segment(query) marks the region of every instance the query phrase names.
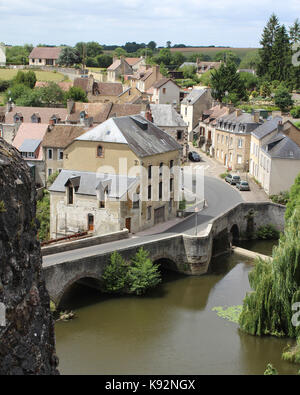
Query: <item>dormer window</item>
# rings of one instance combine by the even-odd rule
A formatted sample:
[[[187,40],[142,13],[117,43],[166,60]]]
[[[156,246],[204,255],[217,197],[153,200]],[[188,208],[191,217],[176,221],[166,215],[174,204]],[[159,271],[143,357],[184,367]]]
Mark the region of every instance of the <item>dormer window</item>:
[[[84,111],[81,111],[80,114],[80,119],[85,119],[87,115],[88,114]]]
[[[100,144],[97,148],[97,156],[99,157],[103,157],[103,148]]]
[[[23,122],[23,118],[22,114],[18,113],[14,115],[14,120],[15,124],[17,122]]]

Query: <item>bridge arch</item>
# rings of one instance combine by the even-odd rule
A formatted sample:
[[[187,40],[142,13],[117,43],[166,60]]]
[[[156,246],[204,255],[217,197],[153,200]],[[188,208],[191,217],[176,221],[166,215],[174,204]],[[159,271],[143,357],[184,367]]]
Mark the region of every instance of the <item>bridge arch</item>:
[[[230,239],[231,243],[239,240],[240,236],[240,232],[239,228],[237,224],[233,224],[230,229]]]
[[[75,284],[80,282],[89,287],[94,288],[99,288],[100,291],[101,283],[101,278],[98,274],[94,273],[84,272],[86,273],[82,273],[78,274],[65,283],[61,289],[58,295],[56,295],[53,299],[53,300],[58,308],[64,296],[69,289]]]

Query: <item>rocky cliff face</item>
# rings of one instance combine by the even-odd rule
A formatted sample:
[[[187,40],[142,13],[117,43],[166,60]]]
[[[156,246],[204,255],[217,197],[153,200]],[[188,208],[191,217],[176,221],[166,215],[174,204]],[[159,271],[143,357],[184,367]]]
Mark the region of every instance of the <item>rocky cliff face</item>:
[[[54,325],[50,311],[48,294],[42,276],[40,247],[36,237],[37,231],[37,226],[35,218],[35,191],[31,180],[29,168],[15,149],[6,143],[0,137],[0,305],[2,313],[2,324],[0,315],[0,325],[4,325],[3,318],[3,310],[5,305],[6,315],[6,321],[5,326],[0,326],[0,375],[7,375],[24,374],[39,375],[58,374],[57,366],[58,362],[55,351]]]

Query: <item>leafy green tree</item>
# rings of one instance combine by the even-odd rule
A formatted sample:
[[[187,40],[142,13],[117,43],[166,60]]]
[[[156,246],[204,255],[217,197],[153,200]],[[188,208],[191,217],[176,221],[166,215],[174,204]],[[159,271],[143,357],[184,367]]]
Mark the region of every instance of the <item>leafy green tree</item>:
[[[20,96],[15,102],[16,106],[35,107],[39,107],[43,106],[43,102],[42,98],[41,91],[40,89],[33,89],[35,90],[30,90]]]
[[[69,46],[65,47],[61,50],[60,55],[58,59],[58,64],[64,66],[74,66],[72,65],[77,64],[81,63],[82,59],[82,56],[76,48],[73,48]]]
[[[270,97],[272,92],[272,90],[271,83],[267,81],[265,81],[261,84],[260,89],[260,95],[263,97]]]
[[[239,57],[236,54],[229,50],[225,50],[217,52],[214,58],[214,61],[219,62],[217,61],[222,61],[226,63],[230,63],[232,62],[236,64],[237,66],[239,65],[241,61]]]
[[[127,280],[129,284],[129,288],[130,292],[139,295],[141,295],[145,293],[147,289],[155,287],[161,282],[161,278],[160,274],[158,270],[158,265],[154,265],[149,257],[149,253],[141,247],[132,260],[132,263],[128,270]]]
[[[12,100],[11,101],[15,103],[16,103],[17,99],[21,97],[22,96],[29,95],[31,91],[31,90],[29,87],[22,83],[15,83],[6,91],[5,95],[6,101]]]
[[[290,190],[289,202],[288,200],[287,205],[287,206],[285,214],[285,219],[286,221],[290,219],[292,215],[296,208],[300,208],[300,173],[296,178],[294,183]]]
[[[42,199],[38,200],[37,202],[36,217],[38,221],[39,225],[38,233],[38,237],[40,241],[45,241],[49,240],[50,236],[50,196],[48,191],[45,191],[43,196]]]
[[[240,78],[243,82],[247,90],[251,90],[255,89],[258,85],[258,80],[257,76],[254,75],[246,72],[241,72],[240,74]]]
[[[157,45],[155,41],[150,41],[147,45],[147,47],[151,49],[153,52],[155,50]]]
[[[290,28],[289,31],[290,40],[292,44],[294,44],[300,41],[300,22],[298,18],[297,18],[293,24]]]
[[[65,99],[68,100],[70,99],[75,101],[76,102],[88,102],[86,92],[80,87],[71,87],[65,95]]]
[[[106,68],[110,66],[112,64],[113,60],[112,56],[105,54],[101,54],[96,57],[96,59],[98,67],[102,68]]]
[[[169,48],[171,48],[171,41],[167,41],[166,43],[166,47]]]
[[[120,254],[114,251],[110,258],[110,263],[106,267],[102,276],[103,284],[103,288],[104,292],[113,293],[124,293],[126,288],[128,266]]]
[[[283,25],[277,29],[275,36],[274,43],[272,49],[272,56],[270,60],[268,73],[271,80],[275,80],[284,81],[288,80],[291,67],[291,49],[288,34],[284,25]]]
[[[1,80],[0,78],[0,92],[4,92],[5,91],[9,88],[10,84],[10,81],[5,80]]]
[[[282,87],[280,86],[275,92],[274,101],[276,106],[278,106],[282,111],[286,111],[291,107],[293,106],[294,102],[292,99],[292,97],[287,88]]]
[[[122,56],[127,56],[127,53],[123,48],[119,47],[115,49],[113,53],[114,55],[115,56],[119,58]]]
[[[212,61],[212,58],[208,55],[201,53],[194,53],[187,57],[187,61],[190,62],[196,62],[197,60],[202,61]]]
[[[57,104],[62,104],[64,101],[64,93],[62,89],[55,83],[54,82],[50,82],[47,86],[40,88],[39,88],[41,95],[42,102],[47,106],[52,107]]]
[[[160,50],[159,54],[154,57],[154,61],[158,64],[164,63],[163,64],[166,66],[170,66],[172,62],[172,56],[171,52],[169,48],[164,48]]]
[[[160,72],[163,76],[168,77],[169,70],[168,72],[168,70],[164,64],[165,63],[161,63],[160,66]]]
[[[239,66],[240,69],[250,69],[257,70],[260,60],[259,51],[257,50],[253,51],[249,51],[243,58]]]
[[[51,176],[49,176],[47,180],[47,184],[48,188],[52,185],[58,176],[59,175],[59,171],[55,171],[57,172],[52,173]]]
[[[189,78],[193,79],[195,77],[196,73],[196,67],[191,65],[192,66],[186,65],[181,68],[181,72],[182,71],[185,79]]]
[[[96,58],[91,57],[87,57],[86,62],[86,66],[89,67],[97,67],[98,65]]]
[[[171,53],[171,64],[174,65],[175,68],[178,68],[183,62],[184,64],[185,59],[184,55],[180,52],[174,52],[176,53]]]

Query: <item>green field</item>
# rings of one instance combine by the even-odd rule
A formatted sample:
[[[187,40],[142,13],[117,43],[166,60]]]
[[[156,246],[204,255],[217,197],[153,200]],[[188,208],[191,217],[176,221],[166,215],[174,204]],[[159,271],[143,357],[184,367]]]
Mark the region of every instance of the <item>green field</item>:
[[[34,70],[36,77],[38,81],[56,82],[60,82],[64,80],[64,75],[60,73],[56,73],[47,71],[38,71]],[[0,79],[5,80],[10,80],[17,74],[18,70],[16,69],[0,69]],[[29,71],[27,70],[23,70],[24,72]]]
[[[213,59],[215,55],[219,52],[224,51],[226,50],[231,51],[234,53],[241,59],[248,53],[253,51],[257,51],[259,49],[255,48],[245,48],[215,47],[192,47],[188,48],[171,48],[171,52],[180,52],[185,56],[187,57],[195,53],[202,53],[203,55],[207,55],[211,57]]]

